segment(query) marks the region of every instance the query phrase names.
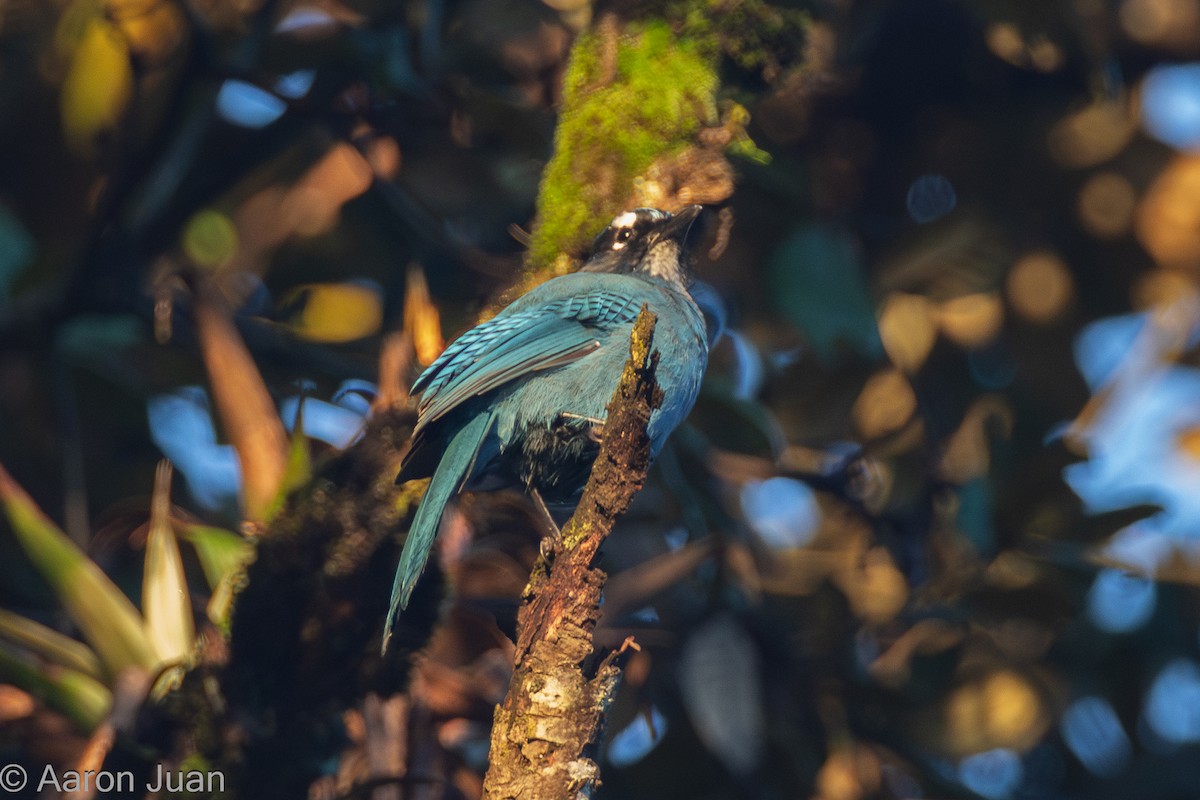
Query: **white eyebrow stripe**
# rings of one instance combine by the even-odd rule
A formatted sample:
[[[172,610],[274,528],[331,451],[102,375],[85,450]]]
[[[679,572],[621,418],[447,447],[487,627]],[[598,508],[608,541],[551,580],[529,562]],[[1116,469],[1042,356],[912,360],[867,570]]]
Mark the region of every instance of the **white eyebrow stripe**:
[[[619,228],[625,228],[630,227],[637,221],[637,213],[630,211],[617,216],[612,222],[612,226]]]

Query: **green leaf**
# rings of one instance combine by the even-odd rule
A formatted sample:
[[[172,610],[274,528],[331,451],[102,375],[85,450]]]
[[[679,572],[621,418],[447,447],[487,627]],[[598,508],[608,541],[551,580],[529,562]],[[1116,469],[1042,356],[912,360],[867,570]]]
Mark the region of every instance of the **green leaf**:
[[[82,643],[42,624],[4,609],[0,609],[0,639],[19,646],[56,665],[66,667],[98,680],[104,680],[103,668],[95,653]]]
[[[0,501],[20,544],[40,574],[46,579],[85,638],[95,650],[110,676],[130,667],[149,669],[156,664],[154,650],[147,637],[142,619],[131,602],[120,590],[40,509],[4,468],[0,465]]]
[[[192,606],[177,541],[170,520],[170,491],[171,467],[169,462],[161,461],[157,469],[151,507],[151,516],[145,557],[143,587],[143,609],[148,637],[155,648],[161,661],[169,663],[182,662],[191,653],[195,640]]]
[[[181,532],[183,536],[195,549],[210,589],[215,590],[220,583],[247,563],[253,555],[253,546],[241,536],[225,529],[201,525],[190,525]]]
[[[108,688],[94,678],[72,669],[53,665],[40,665],[29,658],[21,655],[0,644],[0,677],[37,696],[50,707],[68,716],[77,727],[86,732],[94,729],[104,718],[112,705],[112,695]]]
[[[237,583],[243,573],[243,568],[252,560],[254,553],[253,545],[237,534],[224,529],[199,525],[192,525],[183,530],[183,535],[195,548],[207,581],[213,593],[206,609],[207,617],[221,630],[227,633],[227,624]]]

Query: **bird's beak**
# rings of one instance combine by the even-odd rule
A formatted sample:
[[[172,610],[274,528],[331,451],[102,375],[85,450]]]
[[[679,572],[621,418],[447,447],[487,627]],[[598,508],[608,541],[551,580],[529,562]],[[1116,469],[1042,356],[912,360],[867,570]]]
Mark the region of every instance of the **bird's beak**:
[[[674,240],[683,246],[695,221],[703,210],[703,205],[690,205],[673,214],[671,218],[662,223],[658,236],[659,241],[668,240]]]

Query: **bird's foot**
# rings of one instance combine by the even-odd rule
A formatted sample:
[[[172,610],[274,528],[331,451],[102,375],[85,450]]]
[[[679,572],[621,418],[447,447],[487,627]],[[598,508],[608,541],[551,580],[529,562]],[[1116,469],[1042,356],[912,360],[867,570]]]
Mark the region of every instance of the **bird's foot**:
[[[605,426],[605,420],[585,416],[568,412],[561,412],[561,416],[567,419],[582,420],[591,424],[587,432],[589,439],[596,443],[600,443],[603,437]]]

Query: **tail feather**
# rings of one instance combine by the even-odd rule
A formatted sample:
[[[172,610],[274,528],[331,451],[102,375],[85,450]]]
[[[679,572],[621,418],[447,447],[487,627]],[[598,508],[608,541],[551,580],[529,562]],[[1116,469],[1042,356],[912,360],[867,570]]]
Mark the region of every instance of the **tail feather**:
[[[393,585],[389,610],[386,621],[382,648],[385,653],[397,616],[407,605],[417,581],[424,569],[436,537],[445,507],[470,476],[493,421],[491,415],[484,413],[474,418],[455,434],[444,451],[414,518],[402,550]]]

